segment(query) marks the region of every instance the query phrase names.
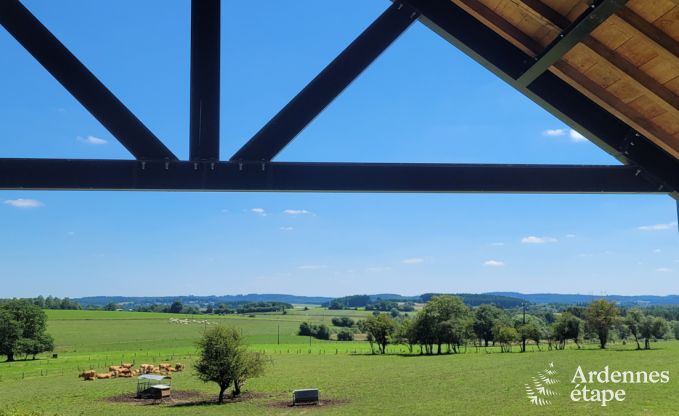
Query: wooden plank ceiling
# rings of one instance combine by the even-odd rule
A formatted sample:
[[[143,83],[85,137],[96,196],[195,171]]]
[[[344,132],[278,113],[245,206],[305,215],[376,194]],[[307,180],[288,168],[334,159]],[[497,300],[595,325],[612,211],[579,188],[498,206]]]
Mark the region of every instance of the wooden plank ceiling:
[[[647,137],[679,160],[679,5],[677,0],[630,0],[623,9],[603,22],[586,38],[570,50],[558,61],[549,70],[585,95]],[[530,55],[536,56],[589,7],[588,2],[581,0],[451,0],[481,22]]]

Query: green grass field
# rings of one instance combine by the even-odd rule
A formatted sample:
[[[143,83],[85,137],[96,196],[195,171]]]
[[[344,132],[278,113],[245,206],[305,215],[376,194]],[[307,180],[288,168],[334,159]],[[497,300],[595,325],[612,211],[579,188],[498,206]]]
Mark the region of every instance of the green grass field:
[[[118,415],[123,414],[156,415],[276,415],[281,414],[374,415],[517,415],[570,414],[583,415],[679,415],[675,375],[679,376],[679,341],[655,342],[651,351],[635,351],[632,345],[613,344],[607,351],[598,350],[593,344],[582,350],[500,353],[495,349],[468,349],[466,353],[437,356],[409,355],[405,346],[392,346],[387,356],[370,356],[368,343],[323,341],[294,335],[301,320],[329,324],[332,316],[347,314],[357,318],[368,313],[352,311],[329,311],[313,308],[308,311],[298,309],[286,314],[261,314],[253,318],[238,316],[215,317],[191,316],[187,318],[240,327],[252,349],[266,352],[272,359],[266,375],[247,384],[245,400],[219,406],[207,403],[188,405],[145,405],[110,400],[115,396],[133,396],[135,379],[99,380],[86,383],[77,378],[78,370],[92,367],[103,372],[108,365],[128,361],[157,363],[163,361],[191,363],[195,355],[195,343],[206,324],[170,324],[168,314],[119,312],[49,311],[49,331],[56,339],[58,359],[43,357],[39,360],[0,364],[0,409],[33,411],[46,415]],[[626,401],[602,407],[597,403],[572,403],[568,395],[573,387],[570,381],[578,364],[586,370],[599,370],[606,366],[621,370],[670,370],[671,380],[666,384],[594,385],[598,388],[626,389]],[[554,363],[560,382],[551,387],[560,394],[554,397],[551,405],[541,407],[530,405],[523,386],[550,362]],[[173,391],[195,391],[188,403],[214,399],[217,386],[198,381],[189,369],[174,376]],[[285,405],[293,388],[318,387],[326,404],[319,407],[290,408]]]

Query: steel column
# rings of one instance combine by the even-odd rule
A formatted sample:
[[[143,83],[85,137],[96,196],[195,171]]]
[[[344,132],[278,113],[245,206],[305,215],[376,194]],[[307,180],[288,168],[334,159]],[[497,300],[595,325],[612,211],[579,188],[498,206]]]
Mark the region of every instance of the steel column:
[[[215,161],[219,159],[220,94],[220,0],[191,0],[191,35],[190,98],[190,160],[202,160]]]

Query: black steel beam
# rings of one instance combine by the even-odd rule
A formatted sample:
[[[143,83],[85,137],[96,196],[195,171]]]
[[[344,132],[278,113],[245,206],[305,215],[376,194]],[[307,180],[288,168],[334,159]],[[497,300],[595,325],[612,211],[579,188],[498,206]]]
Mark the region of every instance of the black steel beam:
[[[220,0],[191,0],[191,48],[190,87],[190,160],[200,160],[215,161],[219,159],[220,87]]]
[[[17,0],[0,0],[0,24],[59,82],[117,139],[138,159],[176,159],[175,155],[109,90],[27,9]],[[3,65],[10,64],[6,61]]]
[[[533,62],[530,62],[528,67],[519,77],[517,81],[520,85],[527,86],[531,84],[534,80],[545,72],[555,63],[577,44],[583,40],[598,26],[617,11],[624,7],[628,0],[597,0],[590,5],[587,10],[580,15],[576,20],[565,29],[546,47],[542,53],[534,58]]]
[[[626,166],[528,165],[395,164],[262,162],[186,162],[95,160],[0,159],[0,189],[73,190],[165,190],[188,191],[282,191],[345,192],[415,192],[438,193],[472,192],[524,193],[661,193],[653,182],[649,182],[636,168]]]
[[[531,61],[532,57],[516,47],[449,0],[407,0],[408,3],[421,13],[419,20],[428,27],[566,124],[578,131],[594,143],[625,164],[637,166],[675,198],[679,198],[679,161],[622,121],[592,101],[549,71],[543,73],[528,87],[516,81],[525,67],[525,63]]]
[[[320,73],[237,152],[232,156],[230,160],[271,160],[288,144],[391,44],[406,30],[417,17],[417,13],[407,5],[398,1],[393,4]]]

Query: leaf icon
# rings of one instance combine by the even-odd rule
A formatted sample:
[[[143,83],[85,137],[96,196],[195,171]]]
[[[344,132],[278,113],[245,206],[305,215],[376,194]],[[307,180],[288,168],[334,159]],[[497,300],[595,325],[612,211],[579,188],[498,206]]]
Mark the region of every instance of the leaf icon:
[[[532,386],[529,384],[524,384],[528,399],[531,405],[539,406],[550,405],[551,401],[544,398],[558,395],[559,393],[547,387],[547,385],[552,385],[561,382],[555,376],[558,372],[553,368],[554,366],[553,362],[550,362],[548,368],[540,372],[538,372],[536,376],[531,378],[532,382]]]

